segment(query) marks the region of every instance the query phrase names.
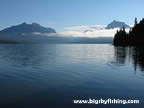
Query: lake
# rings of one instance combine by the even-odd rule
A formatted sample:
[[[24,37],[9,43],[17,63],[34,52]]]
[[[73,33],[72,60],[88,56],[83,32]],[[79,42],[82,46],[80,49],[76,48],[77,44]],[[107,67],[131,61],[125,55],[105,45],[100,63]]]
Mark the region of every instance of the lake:
[[[144,52],[143,48],[129,47],[115,47],[109,44],[1,44],[0,47],[0,106],[15,106],[15,108],[19,108],[28,107],[33,108],[45,106],[55,105],[59,106],[62,105],[73,105],[73,100],[82,99],[105,99],[109,98],[124,99],[139,99],[141,103],[139,104],[143,106],[144,96]]]

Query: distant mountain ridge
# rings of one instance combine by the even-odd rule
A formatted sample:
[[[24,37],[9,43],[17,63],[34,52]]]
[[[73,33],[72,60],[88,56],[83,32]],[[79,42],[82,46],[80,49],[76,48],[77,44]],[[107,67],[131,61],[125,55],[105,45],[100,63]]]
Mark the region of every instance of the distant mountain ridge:
[[[131,27],[123,22],[117,21],[115,20],[113,21],[109,24],[107,25],[106,29],[110,29],[119,28],[124,28],[122,27],[126,28],[130,28]]]
[[[47,35],[51,33],[56,33],[55,29],[51,28],[47,28],[40,25],[41,24],[34,23],[30,24],[24,23],[21,24],[9,27],[0,31],[0,43],[37,43],[45,41],[48,41],[48,38],[50,37],[46,36],[45,37],[45,33]]]
[[[62,36],[57,33],[56,33],[55,29],[51,28],[47,28],[40,25],[41,24],[34,23],[30,24],[24,23],[21,24],[9,27],[0,31],[0,43],[103,43],[101,42],[108,43],[112,43],[112,37],[109,38],[105,37],[94,38],[82,37],[81,38],[77,37],[68,37]],[[101,30],[100,32],[104,32],[106,31],[101,31],[104,30],[109,31],[107,30],[105,25],[100,25],[98,26],[91,26],[86,30],[82,32],[86,33],[95,32],[97,30]],[[114,28],[114,27],[118,28],[122,28],[126,24],[121,22],[115,21],[112,22],[112,23],[107,26],[113,26],[111,27],[106,27],[109,28]],[[129,26],[125,26],[126,27],[130,27]],[[48,33],[52,33],[52,35],[50,34]]]
[[[12,26],[10,27],[0,31],[0,33],[4,34],[7,33],[5,34],[10,33],[15,33],[19,34],[24,33],[31,33],[35,32],[44,33],[55,33],[57,32],[53,29],[51,28],[46,28],[42,26],[41,25],[36,23],[28,24],[24,22],[24,23],[14,26]]]

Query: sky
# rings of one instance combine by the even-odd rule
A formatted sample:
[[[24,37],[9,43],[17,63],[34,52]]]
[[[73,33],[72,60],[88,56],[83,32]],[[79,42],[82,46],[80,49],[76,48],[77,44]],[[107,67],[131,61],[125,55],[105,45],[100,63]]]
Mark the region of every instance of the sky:
[[[126,22],[127,24],[132,25],[134,22],[134,18],[137,17],[139,21],[140,20],[144,17],[143,13],[144,9],[144,0],[0,0],[0,29],[2,29],[10,26],[19,24],[23,22],[32,23],[32,22],[36,22],[44,26],[49,27],[56,29],[56,31],[61,32],[67,31],[67,28],[71,27],[80,26],[102,25],[106,25],[112,21],[115,20]]]

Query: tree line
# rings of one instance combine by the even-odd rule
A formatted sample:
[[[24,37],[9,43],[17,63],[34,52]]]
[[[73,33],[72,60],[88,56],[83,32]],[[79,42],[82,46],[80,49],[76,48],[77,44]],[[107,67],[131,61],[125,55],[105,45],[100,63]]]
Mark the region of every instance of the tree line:
[[[134,27],[130,28],[129,32],[127,33],[124,27],[122,29],[118,30],[117,31],[117,32],[114,37],[113,42],[114,45],[119,46],[131,46],[144,45],[144,19],[142,19],[138,24],[137,18],[135,18],[135,22]]]

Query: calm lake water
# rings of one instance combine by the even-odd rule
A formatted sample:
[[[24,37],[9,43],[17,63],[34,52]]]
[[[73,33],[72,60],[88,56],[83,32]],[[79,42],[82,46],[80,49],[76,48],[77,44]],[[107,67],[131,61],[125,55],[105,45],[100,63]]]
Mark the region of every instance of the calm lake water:
[[[25,106],[36,107],[46,105],[48,106],[53,104],[58,105],[73,105],[73,100],[80,99],[102,99],[112,98],[125,99],[140,99],[140,105],[143,105],[144,99],[144,52],[143,48],[127,47],[115,47],[111,45],[105,44],[26,44],[1,44],[0,47],[0,106],[9,105],[13,105],[16,107],[21,108]]]

